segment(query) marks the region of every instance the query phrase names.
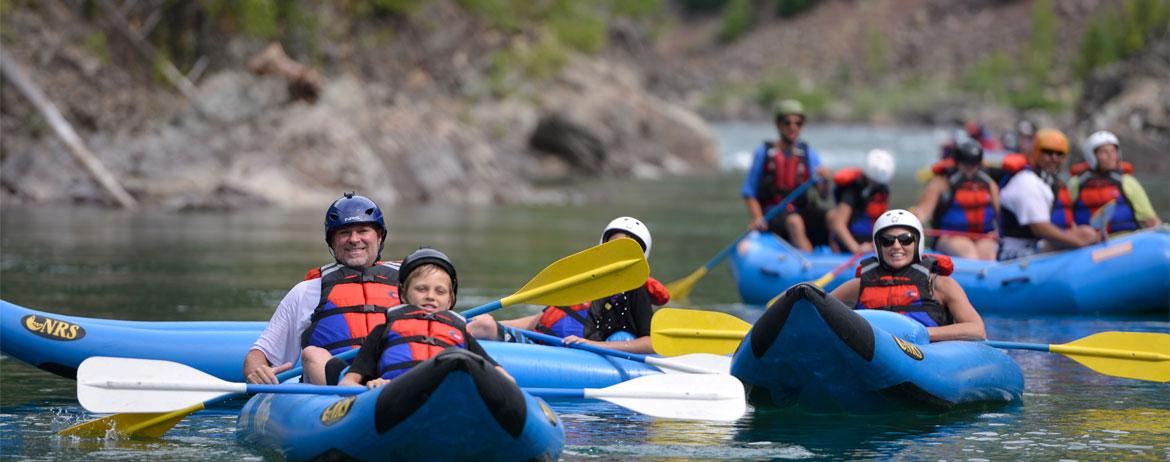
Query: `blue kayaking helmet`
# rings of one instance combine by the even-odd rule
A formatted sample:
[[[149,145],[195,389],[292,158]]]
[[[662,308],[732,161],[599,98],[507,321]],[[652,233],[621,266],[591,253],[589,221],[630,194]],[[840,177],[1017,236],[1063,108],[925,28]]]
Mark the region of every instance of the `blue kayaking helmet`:
[[[379,248],[379,257],[388,234],[382,212],[375,202],[365,196],[357,195],[353,192],[348,192],[331,204],[326,213],[324,223],[326,244],[332,249],[331,239],[334,232],[342,227],[354,224],[368,223],[373,225],[381,233],[381,242]]]
[[[457,276],[455,268],[449,257],[442,252],[432,248],[426,248],[425,247],[417,250],[408,255],[401,263],[398,273],[398,288],[400,300],[406,296],[406,284],[412,272],[426,264],[432,264],[437,266],[448,274],[452,282],[451,292],[453,305],[456,299],[458,284]],[[409,302],[403,300],[404,304]]]

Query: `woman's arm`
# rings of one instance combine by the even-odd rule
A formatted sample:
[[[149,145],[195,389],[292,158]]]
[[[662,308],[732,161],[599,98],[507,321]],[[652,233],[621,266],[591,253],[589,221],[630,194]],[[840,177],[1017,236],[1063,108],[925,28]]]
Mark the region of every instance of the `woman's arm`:
[[[946,276],[939,276],[933,279],[934,289],[936,298],[950,311],[954,323],[949,325],[936,327],[927,327],[931,342],[947,340],[986,340],[984,321],[969,301],[961,286],[951,278]]]
[[[930,181],[924,190],[917,205],[913,209],[914,213],[921,222],[928,223],[932,217],[938,204],[938,201],[943,189],[947,187],[946,180],[940,176],[934,176]]]
[[[849,253],[857,253],[863,251],[861,243],[857,242],[853,237],[848,228],[848,222],[852,212],[852,208],[848,203],[842,202],[837,205],[834,209],[827,214],[826,219],[829,228],[836,236],[839,241],[845,245],[845,250]]]
[[[639,337],[633,340],[619,341],[600,341],[590,340],[574,336],[567,336],[562,341],[566,344],[577,344],[581,343],[626,352],[644,354],[654,354],[651,337],[647,336]]]
[[[847,306],[852,307],[856,305],[859,295],[860,281],[855,278],[847,281],[832,291],[830,295],[836,298]]]

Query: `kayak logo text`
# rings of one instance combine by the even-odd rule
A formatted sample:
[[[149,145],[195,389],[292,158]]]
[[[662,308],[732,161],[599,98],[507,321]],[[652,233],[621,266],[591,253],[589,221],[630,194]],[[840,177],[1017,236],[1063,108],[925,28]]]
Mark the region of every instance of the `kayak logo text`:
[[[897,337],[893,337],[896,343],[901,350],[910,357],[915,360],[924,360],[924,355],[920,349],[915,345],[911,343],[903,341],[903,340]]]
[[[86,333],[84,329],[79,325],[64,321],[35,315],[27,315],[22,319],[22,323],[25,328],[34,334],[44,338],[63,341],[71,341],[80,339],[84,337]]]
[[[324,410],[321,415],[320,420],[323,425],[331,425],[339,421],[348,414],[352,405],[356,399],[356,397],[349,397],[331,405]]]

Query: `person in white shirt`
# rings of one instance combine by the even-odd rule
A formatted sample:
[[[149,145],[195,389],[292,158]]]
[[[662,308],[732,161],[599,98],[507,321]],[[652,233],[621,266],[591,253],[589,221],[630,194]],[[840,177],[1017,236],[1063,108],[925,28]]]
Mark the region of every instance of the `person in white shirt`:
[[[267,326],[245,357],[243,371],[248,383],[278,384],[277,374],[289,370],[300,360],[303,364],[305,382],[319,384],[335,384],[348,363],[332,356],[359,346],[369,332],[386,321],[385,311],[399,305],[397,264],[378,262],[388,233],[381,209],[371,200],[363,196],[347,193],[330,205],[325,218],[325,239],[336,262],[309,271],[304,280],[292,288],[281,301]]]
[[[1005,260],[1019,258],[1054,249],[1076,248],[1100,242],[1100,233],[1088,226],[1075,224],[1072,214],[1072,199],[1063,182],[1057,177],[1069,148],[1067,137],[1061,132],[1052,128],[1038,131],[1032,143],[1031,164],[1022,170],[1007,177],[1000,194],[1003,225],[1000,230],[1001,240],[997,260]]]

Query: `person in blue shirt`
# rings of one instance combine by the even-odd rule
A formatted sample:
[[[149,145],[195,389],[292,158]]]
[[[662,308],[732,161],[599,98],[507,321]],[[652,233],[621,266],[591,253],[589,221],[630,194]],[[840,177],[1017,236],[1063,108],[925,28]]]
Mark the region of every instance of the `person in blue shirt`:
[[[810,252],[813,247],[806,223],[823,223],[823,215],[809,199],[807,194],[797,198],[769,221],[765,221],[764,216],[790,193],[813,176],[818,177],[818,187],[823,196],[828,196],[828,182],[829,170],[822,163],[817,152],[798,137],[806,120],[802,104],[795,100],[783,100],[776,107],[774,120],[780,137],[776,142],[766,141],[753,153],[752,163],[741,189],[751,220],[749,227],[759,231],[770,230],[800,249]]]

